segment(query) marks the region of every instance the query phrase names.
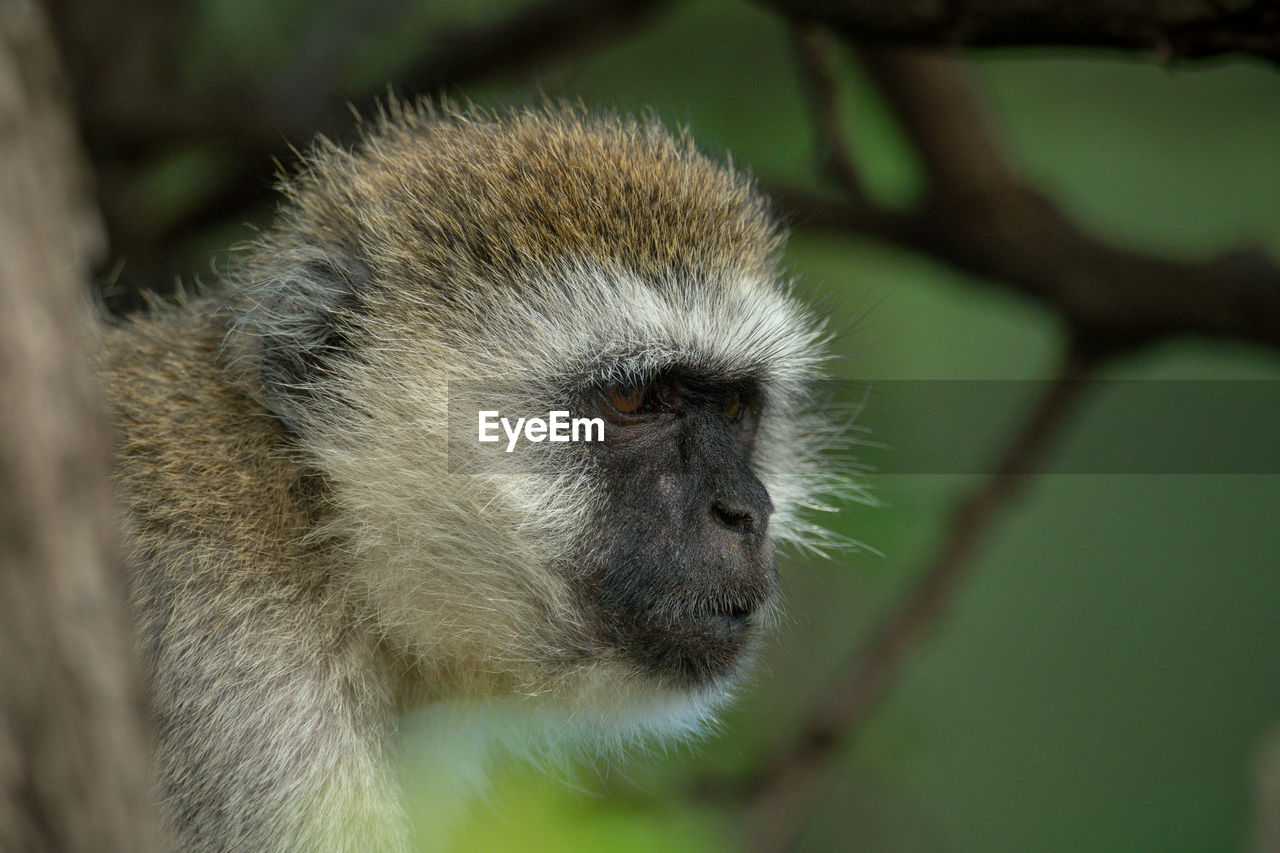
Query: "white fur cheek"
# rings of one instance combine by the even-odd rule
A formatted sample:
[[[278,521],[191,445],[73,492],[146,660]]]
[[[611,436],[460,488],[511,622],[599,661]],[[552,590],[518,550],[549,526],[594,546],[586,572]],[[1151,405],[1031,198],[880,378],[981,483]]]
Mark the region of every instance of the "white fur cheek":
[[[564,658],[582,628],[565,579],[554,567],[568,531],[581,526],[583,490],[563,478],[521,473],[516,461],[501,455],[502,469],[481,474],[450,471],[446,433],[448,381],[439,358],[403,345],[396,349],[397,376],[370,375],[375,364],[356,364],[341,378],[340,397],[361,403],[322,407],[333,415],[312,425],[311,452],[331,487],[332,518],[320,534],[344,550],[349,593],[394,647],[429,665],[427,671],[450,684],[432,684],[433,692],[484,693],[500,682],[510,685],[533,684],[542,676],[539,662]]]

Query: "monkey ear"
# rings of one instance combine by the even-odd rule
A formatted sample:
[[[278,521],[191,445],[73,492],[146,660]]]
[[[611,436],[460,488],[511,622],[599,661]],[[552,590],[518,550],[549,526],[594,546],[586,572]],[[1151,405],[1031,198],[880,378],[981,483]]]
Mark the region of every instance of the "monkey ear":
[[[356,331],[362,292],[367,286],[371,275],[363,262],[349,253],[312,247],[290,253],[271,280],[255,288],[256,303],[249,308],[260,342],[259,376],[267,405],[291,433],[300,434],[317,399],[326,393],[326,381],[337,361],[350,356],[352,335]]]

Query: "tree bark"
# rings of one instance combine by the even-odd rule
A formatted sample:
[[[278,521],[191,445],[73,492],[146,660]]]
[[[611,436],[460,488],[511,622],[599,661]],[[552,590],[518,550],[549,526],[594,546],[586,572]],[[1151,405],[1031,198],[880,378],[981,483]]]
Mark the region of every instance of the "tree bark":
[[[0,849],[7,851],[150,851],[160,849],[150,806],[150,773],[141,693],[125,613],[124,580],[115,548],[106,475],[107,438],[93,393],[82,340],[84,305],[91,260],[102,244],[100,222],[88,199],[88,177],[68,109],[68,99],[43,15],[31,0],[5,0],[0,5],[0,605]]]

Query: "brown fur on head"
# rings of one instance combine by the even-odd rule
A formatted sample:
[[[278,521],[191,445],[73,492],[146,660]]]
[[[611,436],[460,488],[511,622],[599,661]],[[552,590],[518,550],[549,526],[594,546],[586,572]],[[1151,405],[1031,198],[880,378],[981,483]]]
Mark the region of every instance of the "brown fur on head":
[[[360,815],[382,815],[378,771],[338,785],[301,757],[289,734],[320,741],[321,765],[378,764],[380,722],[393,706],[426,701],[500,702],[540,730],[611,736],[686,731],[707,715],[741,669],[774,603],[772,540],[807,541],[813,531],[796,512],[830,481],[814,457],[824,426],[807,413],[807,387],[823,357],[819,328],[778,279],[779,232],[752,182],[656,126],[564,108],[496,115],[393,106],[350,152],[322,142],[285,186],[286,202],[277,220],[220,290],[105,335],[103,373],[123,437],[118,471],[138,566],[137,599],[166,733],[161,742],[178,808],[209,821],[210,798],[254,762],[241,751],[255,736],[279,745],[273,754],[295,756],[311,800],[359,801]],[[526,446],[507,455],[465,440],[481,407],[519,418],[564,409],[600,414],[610,422],[603,445]],[[228,756],[221,779],[195,791],[183,774],[220,751]],[[259,771],[288,775],[289,759]],[[233,705],[254,725],[237,729]]]

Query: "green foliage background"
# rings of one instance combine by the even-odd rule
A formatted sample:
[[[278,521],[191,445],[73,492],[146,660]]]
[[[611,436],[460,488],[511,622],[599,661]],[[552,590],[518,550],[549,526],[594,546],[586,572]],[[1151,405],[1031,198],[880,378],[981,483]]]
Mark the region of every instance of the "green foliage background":
[[[1241,849],[1250,834],[1251,763],[1261,740],[1280,715],[1280,476],[1052,476],[1041,478],[989,539],[940,634],[916,662],[869,730],[842,757],[800,843],[808,851],[1209,851]],[[1115,243],[1194,258],[1247,239],[1280,249],[1280,75],[1248,62],[1169,71],[1145,60],[1024,52],[975,54],[975,71],[1012,157],[1080,221]],[[697,746],[589,768],[536,769],[519,761],[499,770],[493,792],[462,821],[450,845],[458,851],[703,851],[736,849],[741,815],[686,795],[695,777],[745,770],[777,748],[859,638],[936,545],[945,512],[967,483],[964,477],[879,477],[883,508],[849,507],[832,524],[878,551],[785,563],[790,619],[718,736]],[[787,28],[761,8],[729,0],[697,0],[679,5],[638,34],[524,78],[488,83],[456,93],[485,105],[530,102],[542,91],[630,111],[651,110],[756,173],[814,186],[809,128]],[[789,271],[841,330],[838,375],[863,378],[1035,378],[1049,374],[1063,339],[1055,318],[1026,303],[915,256],[866,241],[795,233],[787,259]],[[341,12],[343,3],[204,0],[187,70],[195,84],[224,74],[251,80],[278,73],[310,20]],[[921,189],[912,156],[868,83],[847,63],[843,107],[858,159],[878,196],[906,202]],[[353,43],[334,84],[352,92],[389,76],[445,25],[490,19],[519,3],[451,0],[424,5],[407,26]],[[1182,343],[1147,352],[1112,368],[1112,377],[1280,378],[1276,354],[1210,343]],[[144,202],[180,206],[219,170],[217,151],[191,150],[158,163]],[[405,773],[424,851],[438,843],[429,777]],[[1089,410],[1072,428],[1073,442],[1107,442]],[[204,237],[193,258],[245,235],[238,226]],[[993,448],[1012,424],[1008,413],[992,413]],[[409,739],[406,766],[427,746]]]

